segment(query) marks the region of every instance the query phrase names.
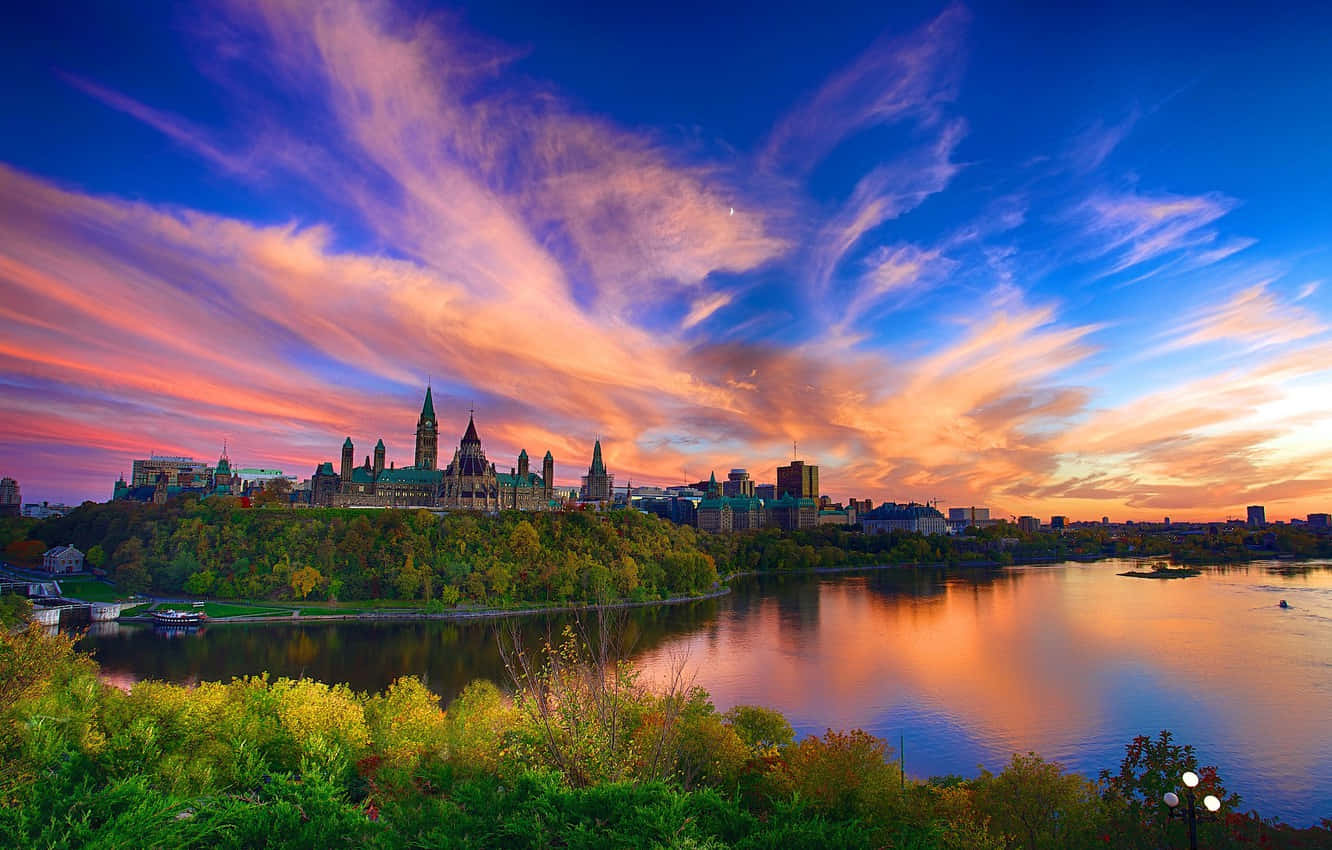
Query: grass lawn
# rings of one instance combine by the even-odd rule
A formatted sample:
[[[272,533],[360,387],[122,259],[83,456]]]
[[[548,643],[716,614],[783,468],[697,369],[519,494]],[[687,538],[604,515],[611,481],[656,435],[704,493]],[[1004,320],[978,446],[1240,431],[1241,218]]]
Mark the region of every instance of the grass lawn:
[[[62,593],[64,597],[94,602],[107,602],[118,601],[126,598],[126,594],[120,593],[117,589],[110,585],[94,579],[63,579],[59,581]]]
[[[242,604],[211,602],[206,602],[202,607],[203,612],[211,619],[224,619],[234,617],[261,615],[279,616],[283,615],[290,616],[291,608],[262,607]],[[160,605],[158,610],[172,609],[182,611],[192,611],[197,610],[191,605],[176,603],[165,605]]]
[[[152,603],[145,603],[121,610],[120,617],[131,617],[146,613],[151,606]]]

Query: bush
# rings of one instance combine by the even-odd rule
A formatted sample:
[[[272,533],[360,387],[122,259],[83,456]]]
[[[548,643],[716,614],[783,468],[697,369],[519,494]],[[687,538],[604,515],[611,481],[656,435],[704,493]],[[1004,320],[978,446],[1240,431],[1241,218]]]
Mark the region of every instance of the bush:
[[[794,742],[794,733],[790,724],[780,712],[759,706],[740,705],[728,710],[724,715],[724,719],[736,732],[755,757],[761,757],[773,755],[780,749],[788,746]]]
[[[884,741],[858,729],[845,733],[829,731],[821,738],[811,736],[784,749],[774,770],[767,778],[773,793],[787,797],[794,795],[811,802],[819,811],[835,817],[876,817],[886,821],[894,807],[901,803],[902,776],[896,764],[888,763],[891,750]]]
[[[1099,824],[1100,808],[1095,786],[1083,777],[1065,773],[1058,763],[1045,761],[1033,752],[1025,756],[1014,755],[1005,770],[996,776],[984,771],[973,783],[975,808],[990,814],[989,831],[1004,838],[1007,847],[1028,850],[1052,850],[1083,845],[1089,842]]]

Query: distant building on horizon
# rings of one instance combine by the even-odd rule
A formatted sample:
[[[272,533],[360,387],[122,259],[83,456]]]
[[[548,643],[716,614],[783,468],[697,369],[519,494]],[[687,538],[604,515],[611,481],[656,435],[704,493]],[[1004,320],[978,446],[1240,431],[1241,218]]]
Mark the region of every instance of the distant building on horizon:
[[[18,482],[12,477],[0,478],[0,516],[20,516],[22,507],[21,494]]]
[[[996,525],[998,521],[991,518],[989,508],[973,506],[969,507],[949,507],[947,522],[950,532],[955,534],[964,532],[968,527],[984,528]]]
[[[773,484],[756,484],[754,495],[758,498],[765,501],[771,501],[777,499],[777,485]]]
[[[776,497],[791,496],[798,499],[805,498],[818,502],[819,494],[819,467],[799,460],[793,460],[789,465],[777,468]]]
[[[175,488],[204,488],[209,486],[213,471],[206,463],[187,457],[150,455],[149,458],[133,460],[129,486],[134,487],[149,485],[155,486],[164,473],[167,477],[167,486]]]
[[[1312,513],[1307,515],[1306,521],[1309,527],[1316,529],[1322,529],[1326,530],[1332,527],[1332,514],[1324,513]]]
[[[1029,515],[1023,515],[1018,518],[1018,526],[1021,531],[1029,533],[1035,533],[1040,531],[1040,522],[1037,517]]]
[[[729,471],[727,479],[722,485],[722,495],[728,497],[738,497],[755,498],[755,483],[750,479],[748,471],[742,468],[734,468]]]
[[[908,531],[926,534],[946,534],[949,526],[942,513],[932,506],[913,503],[902,505],[891,503],[886,503],[858,518],[866,534],[884,533],[892,531]]]
[[[1062,515],[1056,515],[1051,517],[1050,527],[1054,530],[1063,530],[1067,525],[1067,517]]]
[[[22,506],[21,515],[27,518],[44,519],[66,516],[73,508],[63,504],[54,504],[45,501],[38,503],[27,503]]]
[[[1247,523],[1250,528],[1258,528],[1265,527],[1267,523],[1265,515],[1265,507],[1260,505],[1252,505],[1247,507]]]

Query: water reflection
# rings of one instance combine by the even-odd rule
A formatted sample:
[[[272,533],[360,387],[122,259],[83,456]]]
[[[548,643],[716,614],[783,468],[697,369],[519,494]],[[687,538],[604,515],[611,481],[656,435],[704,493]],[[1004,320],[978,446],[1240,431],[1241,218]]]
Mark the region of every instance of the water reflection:
[[[1130,564],[1113,562],[959,573],[940,570],[900,570],[745,580],[729,596],[688,605],[633,610],[627,616],[625,637],[650,675],[659,675],[681,653],[720,707],[749,702],[780,708],[804,734],[859,726],[895,741],[905,736],[908,771],[917,776],[974,772],[978,764],[996,767],[1014,751],[1036,750],[1090,774],[1116,765],[1131,736],[1171,728],[1180,740],[1196,744],[1205,762],[1216,763],[1247,804],[1302,824],[1332,812],[1332,635],[1332,574],[1325,565],[1269,564],[1211,570],[1194,580],[1162,581],[1118,577]],[[188,682],[264,672],[348,682],[357,689],[379,690],[399,675],[418,675],[447,701],[475,677],[505,681],[493,623],[342,623],[211,627],[195,640],[163,641],[144,628],[122,627],[118,635],[89,635],[85,640],[112,676]],[[560,632],[567,616],[525,618],[517,624],[529,644]]]

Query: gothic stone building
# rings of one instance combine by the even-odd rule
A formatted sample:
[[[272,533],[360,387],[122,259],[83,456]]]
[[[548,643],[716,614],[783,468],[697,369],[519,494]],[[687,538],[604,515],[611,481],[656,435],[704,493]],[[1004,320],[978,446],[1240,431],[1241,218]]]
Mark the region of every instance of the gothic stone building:
[[[385,467],[386,451],[382,439],[375,446],[373,460],[367,456],[363,465],[354,466],[354,446],[349,436],[343,445],[340,474],[334,474],[330,463],[321,464],[312,477],[312,503],[316,505],[399,507],[412,506],[491,511],[504,509],[545,510],[551,508],[554,465],[550,451],[545,454],[541,476],[530,472],[526,450],[520,452],[517,468],[506,475],[497,473],[494,465],[487,460],[472,417],[451,462],[442,471],[438,467],[438,427],[431,391],[428,387],[416,431],[415,464],[406,468]]]

